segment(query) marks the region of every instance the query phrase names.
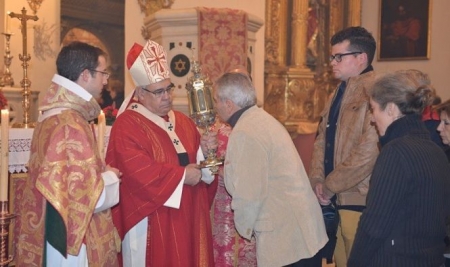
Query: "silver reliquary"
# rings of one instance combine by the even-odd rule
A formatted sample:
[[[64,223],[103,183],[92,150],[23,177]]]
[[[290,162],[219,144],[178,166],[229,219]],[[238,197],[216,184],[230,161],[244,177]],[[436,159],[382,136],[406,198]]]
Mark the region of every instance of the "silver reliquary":
[[[188,92],[189,112],[190,116],[198,127],[204,129],[206,134],[209,132],[210,128],[215,123],[216,115],[213,104],[212,87],[212,83],[209,78],[201,73],[201,66],[197,61],[193,60],[192,63],[192,70],[193,76],[189,78],[186,84],[186,88]],[[216,174],[219,167],[223,162],[216,157],[216,149],[208,149],[206,159],[200,163],[201,167],[204,168],[209,167],[212,173]]]

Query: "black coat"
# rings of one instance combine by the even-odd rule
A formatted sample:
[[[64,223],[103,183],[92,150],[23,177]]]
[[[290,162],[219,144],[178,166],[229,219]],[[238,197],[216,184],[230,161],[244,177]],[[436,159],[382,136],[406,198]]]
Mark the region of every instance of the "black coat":
[[[448,202],[444,199],[450,195],[450,167],[445,154],[442,149],[430,140],[429,134],[419,116],[413,115],[407,115],[393,122],[388,128],[385,135],[380,138],[381,152],[374,167],[367,199],[367,205],[361,217],[350,257],[348,261],[348,267],[360,267],[375,266],[386,267],[393,266],[408,267],[439,266],[444,263],[443,252],[444,252],[445,220],[446,215],[450,214]]]

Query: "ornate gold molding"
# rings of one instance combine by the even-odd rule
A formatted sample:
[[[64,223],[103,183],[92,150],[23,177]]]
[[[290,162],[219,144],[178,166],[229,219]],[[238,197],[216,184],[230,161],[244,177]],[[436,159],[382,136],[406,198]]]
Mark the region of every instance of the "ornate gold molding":
[[[309,127],[300,127],[298,125],[315,123],[319,120],[321,112],[328,97],[334,90],[337,82],[332,76],[328,62],[330,51],[329,39],[336,32],[346,27],[360,25],[361,5],[361,0],[346,0],[342,1],[330,0],[294,0],[290,1],[278,0],[266,0],[265,50],[266,54],[265,63],[265,76],[264,109],[284,124],[292,136],[296,134],[298,128],[304,129]],[[315,43],[308,41],[306,28],[309,22],[306,15],[312,10],[315,14],[318,21],[316,38]],[[315,49],[315,66],[306,66],[307,43],[309,49]]]
[[[176,0],[138,0],[138,3],[142,12],[144,12],[146,16],[148,16],[163,8],[170,8],[175,1]]]
[[[266,62],[265,66],[276,66],[283,65],[286,60],[286,50],[284,46],[282,46],[284,40],[286,40],[286,31],[287,25],[285,20],[280,20],[280,18],[284,18],[287,14],[287,10],[286,1],[282,0],[266,0],[266,14],[265,37],[266,46],[265,48],[266,56],[265,60]],[[272,34],[277,33],[279,34]]]

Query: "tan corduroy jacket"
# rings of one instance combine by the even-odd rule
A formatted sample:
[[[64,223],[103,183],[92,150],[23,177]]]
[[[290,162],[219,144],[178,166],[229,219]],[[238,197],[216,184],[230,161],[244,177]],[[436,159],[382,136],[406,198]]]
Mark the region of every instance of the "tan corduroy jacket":
[[[328,241],[320,207],[312,190],[304,167],[291,138],[284,127],[274,118],[260,108],[253,106],[244,112],[231,132],[227,149],[224,170],[225,175],[224,180],[226,188],[232,197],[231,207],[234,211],[234,220],[236,228],[240,235],[248,240],[253,234],[256,238],[256,250],[258,266],[265,267],[284,266],[314,256]]]
[[[322,114],[322,119],[319,125],[319,130],[318,135],[314,144],[314,150],[311,163],[310,178],[311,184],[314,188],[317,183],[323,182],[328,193],[334,193],[338,195],[338,205],[365,205],[366,196],[368,189],[370,176],[379,151],[377,144],[378,142],[378,136],[375,128],[371,121],[371,116],[368,102],[369,98],[367,94],[375,78],[375,73],[371,71],[349,79],[342,101],[338,118],[335,139],[334,164],[334,169],[325,180],[324,173],[325,135],[332,98],[327,103]]]

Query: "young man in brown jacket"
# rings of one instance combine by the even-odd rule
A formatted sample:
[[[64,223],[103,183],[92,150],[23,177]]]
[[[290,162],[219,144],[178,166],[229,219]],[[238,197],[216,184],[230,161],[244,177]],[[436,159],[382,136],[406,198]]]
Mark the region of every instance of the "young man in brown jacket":
[[[314,145],[310,178],[312,186],[321,205],[327,205],[331,202],[335,203],[339,209],[340,222],[337,234],[337,243],[334,255],[337,267],[345,267],[352,246],[360,215],[365,206],[366,195],[368,190],[370,176],[378,153],[377,143],[378,137],[375,129],[370,120],[369,101],[366,91],[375,78],[375,74],[371,65],[375,53],[376,43],[372,35],[365,29],[361,27],[351,27],[336,33],[331,39],[332,53],[330,60],[335,78],[342,80],[334,95],[328,102],[321,116],[318,135]]]

